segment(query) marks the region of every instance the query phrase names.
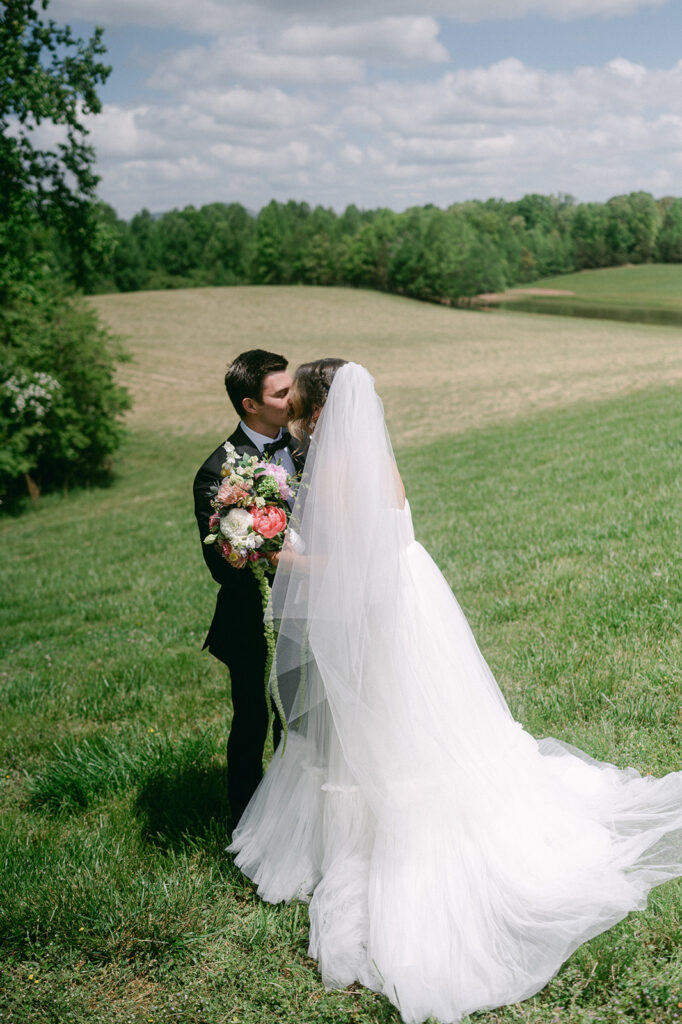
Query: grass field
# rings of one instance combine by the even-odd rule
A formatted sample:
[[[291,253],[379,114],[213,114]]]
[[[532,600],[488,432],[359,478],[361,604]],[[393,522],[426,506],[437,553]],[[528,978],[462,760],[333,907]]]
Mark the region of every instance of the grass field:
[[[533,283],[533,288],[552,289],[573,292],[573,295],[535,296],[509,293],[505,306],[510,309],[516,308],[521,311],[647,323],[675,326],[682,326],[682,264],[643,264],[592,270],[546,278]]]
[[[682,767],[681,496],[680,346],[678,335],[669,329],[586,323],[530,317],[465,314],[377,295],[301,289],[229,289],[99,298],[96,304],[129,340],[137,361],[125,369],[138,401],[112,488],[46,498],[21,519],[1,521],[5,593],[1,614],[3,727],[0,748],[3,822],[0,837],[1,1020],[35,1024],[148,1024],[399,1023],[389,1002],[358,987],[327,994],[307,958],[307,908],[263,905],[223,851],[228,839],[224,785],[224,753],[229,721],[229,684],[223,669],[200,649],[216,591],[202,563],[189,497],[193,471],[233,421],[220,395],[220,374],[229,355],[258,343],[286,351],[294,361],[330,352],[361,359],[373,369],[386,404],[418,534],[451,582],[516,716],[533,734],[558,736],[597,757],[658,775]],[[682,885],[675,881],[654,891],[647,909],[581,948],[537,998],[475,1017],[476,1024],[670,1023],[682,1017]],[[437,368],[437,388],[424,364]]]
[[[610,323],[459,311],[374,292],[331,288],[247,287],[99,296],[91,300],[114,331],[125,337],[135,360],[123,368],[122,379],[130,386],[136,403],[130,419],[132,428],[188,434],[224,430],[233,420],[220,381],[226,364],[241,351],[255,346],[285,352],[293,364],[325,355],[340,355],[367,363],[385,403],[395,445],[420,443],[467,429],[512,420],[537,410],[569,407],[576,402],[621,394],[647,386],[682,380],[682,347],[679,330],[627,325],[616,331]]]
[[[624,302],[630,305],[655,306],[682,311],[682,264],[644,264],[600,269],[544,279],[538,283],[538,287],[561,288],[574,291],[579,298],[608,302]]]

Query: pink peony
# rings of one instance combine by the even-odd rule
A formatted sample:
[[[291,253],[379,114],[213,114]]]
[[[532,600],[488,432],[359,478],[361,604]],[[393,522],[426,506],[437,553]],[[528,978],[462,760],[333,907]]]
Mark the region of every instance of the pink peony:
[[[286,515],[282,509],[272,506],[267,506],[263,508],[256,508],[250,509],[253,519],[253,529],[262,536],[268,538],[272,538],[285,529],[287,524]]]

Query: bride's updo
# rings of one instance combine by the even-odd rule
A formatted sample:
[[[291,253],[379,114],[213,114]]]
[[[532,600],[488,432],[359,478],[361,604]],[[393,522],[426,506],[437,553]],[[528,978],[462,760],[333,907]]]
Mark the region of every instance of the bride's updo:
[[[316,413],[324,404],[335,373],[347,361],[339,358],[326,358],[300,365],[296,371],[290,397],[292,419],[289,425],[290,432],[298,441],[303,441],[305,435],[311,435],[315,425]]]

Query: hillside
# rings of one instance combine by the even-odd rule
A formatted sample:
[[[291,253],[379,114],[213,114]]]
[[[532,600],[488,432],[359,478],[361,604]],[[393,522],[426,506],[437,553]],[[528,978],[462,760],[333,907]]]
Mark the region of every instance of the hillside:
[[[385,404],[394,444],[408,444],[494,423],[507,422],[538,409],[552,409],[682,379],[682,348],[677,330],[557,318],[461,311],[370,291],[332,288],[256,286],[194,289],[99,296],[90,300],[131,350],[135,360],[122,368],[121,378],[131,389],[135,403],[129,420],[131,427],[185,433],[219,432],[234,419],[221,384],[226,365],[237,353],[258,346],[286,354],[293,365],[329,354],[363,362],[371,369]]]

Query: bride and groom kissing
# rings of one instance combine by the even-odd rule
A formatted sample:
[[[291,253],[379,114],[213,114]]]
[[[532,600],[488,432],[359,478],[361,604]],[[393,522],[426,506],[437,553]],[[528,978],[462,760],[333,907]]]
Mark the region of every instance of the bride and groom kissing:
[[[227,750],[228,795],[233,826],[237,823],[261,779],[268,718],[263,682],[267,654],[263,628],[263,611],[261,597],[256,580],[251,572],[233,568],[220,554],[217,547],[202,545],[203,557],[215,581],[220,585],[214,614],[204,646],[230,670],[233,716]],[[288,370],[288,361],[281,355],[258,349],[242,353],[229,366],[225,375],[225,387],[230,401],[240,419],[237,428],[228,439],[238,454],[265,456],[281,463],[290,476],[299,477],[304,463],[304,440],[294,440],[287,429],[292,413],[292,378]],[[220,481],[226,450],[222,443],[204,462],[194,480],[194,508],[202,540],[208,532],[209,519],[213,511],[210,502]],[[323,359],[299,368],[298,411],[299,422],[318,393],[325,394],[332,370],[343,360]],[[279,716],[275,715],[273,737],[275,748],[283,731]]]
[[[310,948],[327,988],[344,988],[356,981],[388,996],[407,1024],[433,1019],[451,1024],[469,1013],[519,1001],[539,991],[579,945],[645,905],[650,888],[682,874],[682,770],[658,779],[600,761],[556,738],[535,739],[515,721],[448,584],[413,532],[412,522],[372,377],[363,366],[327,359],[299,367],[293,385],[284,359],[258,350],[239,357],[227,370],[226,387],[242,422],[229,439],[239,452],[266,453],[303,474],[295,506],[296,531],[274,577],[270,605],[278,630],[275,673],[289,736],[280,740],[282,722],[275,724],[275,755],[262,777],[262,755],[268,720],[263,683],[266,655],[260,594],[252,573],[230,567],[213,548],[202,547],[208,567],[221,588],[206,645],[230,669],[234,715],[228,747],[228,774],[235,862],[267,902],[309,900]],[[195,480],[195,507],[202,539],[207,533],[211,494],[219,481],[224,452],[222,445],[204,463]],[[305,456],[284,429],[288,421],[295,436],[311,438]]]

